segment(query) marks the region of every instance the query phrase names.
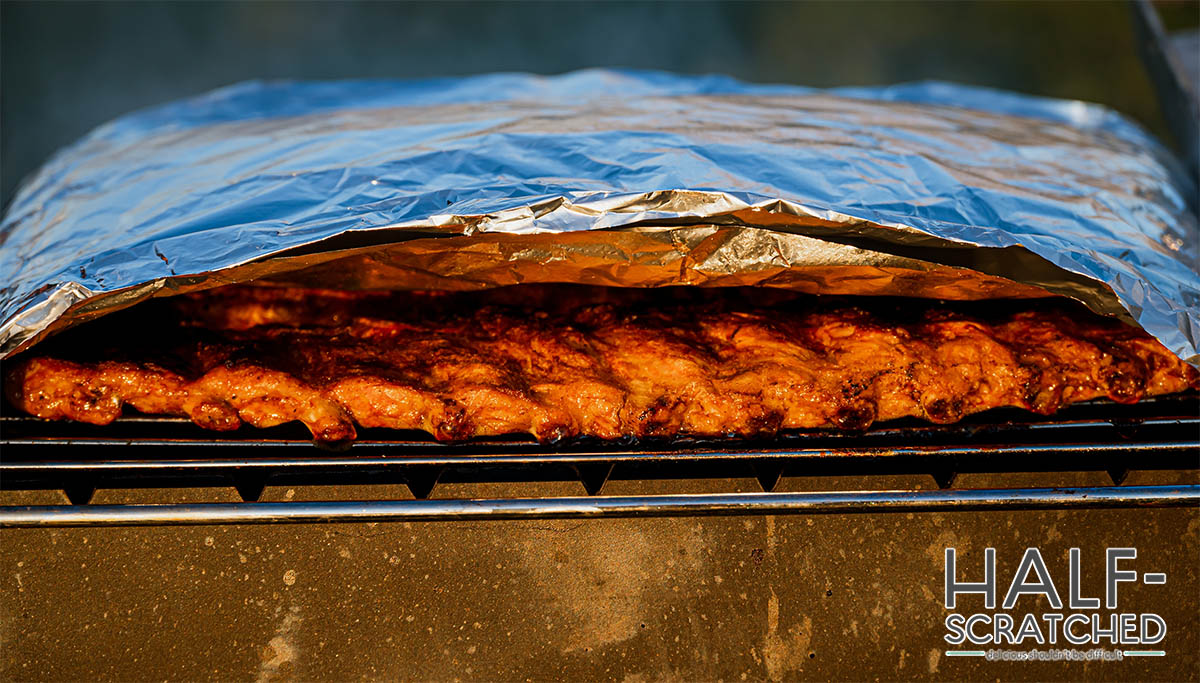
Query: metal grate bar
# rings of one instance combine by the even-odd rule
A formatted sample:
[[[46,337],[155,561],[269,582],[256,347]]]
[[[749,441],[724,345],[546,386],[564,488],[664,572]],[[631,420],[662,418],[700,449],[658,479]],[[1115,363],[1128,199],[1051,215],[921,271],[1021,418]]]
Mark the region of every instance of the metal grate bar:
[[[1042,458],[1052,456],[1081,461],[1071,464],[1083,466],[1082,460],[1105,456],[1132,456],[1200,453],[1200,443],[1185,441],[1171,441],[1158,443],[1108,443],[1045,445],[839,449],[781,449],[691,450],[671,452],[622,451],[573,453],[437,455],[271,456],[252,458],[242,457],[98,460],[0,460],[0,473],[10,476],[56,471],[97,472],[112,471],[145,474],[157,472],[192,472],[202,470],[299,470],[359,469],[472,466],[566,465],[604,463],[723,461],[777,459],[796,461],[823,459],[895,459],[928,457],[986,459]]]
[[[0,528],[225,524],[490,520],[827,513],[861,513],[907,511],[951,511],[1013,509],[1084,509],[1144,507],[1188,507],[1200,505],[1200,486],[1150,486],[1142,487],[1099,487],[1064,489],[1005,489],[681,495],[513,499],[431,500],[163,505],[0,507]]]

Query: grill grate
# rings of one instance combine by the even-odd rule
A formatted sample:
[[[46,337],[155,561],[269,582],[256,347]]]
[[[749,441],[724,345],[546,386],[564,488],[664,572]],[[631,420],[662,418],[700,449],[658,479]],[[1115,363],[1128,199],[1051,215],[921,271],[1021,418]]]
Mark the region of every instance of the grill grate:
[[[1194,393],[1124,406],[1102,401],[1076,405],[1047,420],[1021,411],[993,410],[950,426],[898,420],[858,434],[820,430],[791,432],[767,441],[693,439],[616,444],[580,441],[546,446],[520,438],[441,444],[413,434],[364,429],[355,445],[339,453],[313,447],[302,431],[290,426],[221,434],[204,431],[179,418],[130,417],[101,428],[9,416],[0,418],[0,489],[63,489],[73,505],[0,508],[0,526],[444,519],[802,512],[855,512],[889,510],[1195,505],[1200,499],[1200,486],[1120,486],[1130,470],[1200,470],[1200,401]],[[405,483],[416,500],[366,500],[349,503],[258,503],[268,485],[357,484]],[[428,500],[439,483],[580,481],[590,497],[510,499]],[[608,480],[743,478],[756,477],[764,492],[689,496],[603,496]],[[782,476],[886,476],[899,474],[931,475],[939,490],[772,493]],[[171,488],[226,487],[233,485],[242,497],[242,504],[86,505],[97,488]],[[1113,487],[996,489],[954,489],[957,474],[997,472],[1053,473],[1104,470],[1112,479]]]

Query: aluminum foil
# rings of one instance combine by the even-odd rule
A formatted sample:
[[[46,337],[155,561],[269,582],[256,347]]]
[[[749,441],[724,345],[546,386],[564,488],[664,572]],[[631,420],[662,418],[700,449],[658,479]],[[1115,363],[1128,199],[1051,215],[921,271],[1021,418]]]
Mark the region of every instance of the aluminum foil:
[[[0,351],[6,357],[67,326],[158,296],[247,281],[369,288],[484,288],[524,282],[565,282],[635,286],[757,284],[818,293],[881,294],[958,299],[1067,295],[1099,312],[1136,322],[1183,359],[1200,365],[1200,229],[1184,172],[1161,146],[1135,125],[1103,107],[940,83],[829,91],[658,73],[591,70],[552,77],[504,74],[440,80],[248,83],[122,117],[59,153],[25,182],[0,225]]]

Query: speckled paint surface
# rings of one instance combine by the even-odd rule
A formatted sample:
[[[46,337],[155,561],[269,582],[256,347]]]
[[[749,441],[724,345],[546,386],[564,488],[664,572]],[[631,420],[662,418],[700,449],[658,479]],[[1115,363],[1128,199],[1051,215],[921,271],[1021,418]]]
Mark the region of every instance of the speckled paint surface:
[[[0,532],[0,654],[6,680],[312,680],[316,679],[515,680],[802,680],[992,679],[1185,680],[1200,678],[1200,510],[985,512],[552,521],[16,530]],[[1164,658],[1084,663],[1000,663],[944,657],[943,548],[956,546],[964,570],[978,569],[983,547],[997,547],[1000,577],[1010,577],[1026,546],[1039,546],[1056,579],[1064,575],[1069,547],[1083,548],[1084,594],[1101,594],[1104,546],[1137,546],[1136,570],[1166,572],[1167,585],[1123,585],[1121,609],[1157,612],[1168,624]],[[439,486],[437,496],[579,495],[577,483]],[[711,482],[609,482],[605,494],[754,490],[753,480]],[[354,498],[352,489],[268,488],[264,500]],[[150,491],[101,491],[94,502],[153,502],[158,494]],[[780,489],[811,490],[850,486],[846,480],[788,478]],[[960,485],[1018,486],[1030,483],[1017,476],[966,475]],[[58,502],[58,492],[5,492],[2,503]],[[1177,475],[1132,474],[1128,483],[1186,482]],[[1061,476],[1065,483],[1104,484],[1098,473]],[[409,497],[404,488],[379,486],[365,495]],[[235,499],[230,492],[193,492],[191,500]],[[895,486],[929,486],[927,482],[898,477]]]

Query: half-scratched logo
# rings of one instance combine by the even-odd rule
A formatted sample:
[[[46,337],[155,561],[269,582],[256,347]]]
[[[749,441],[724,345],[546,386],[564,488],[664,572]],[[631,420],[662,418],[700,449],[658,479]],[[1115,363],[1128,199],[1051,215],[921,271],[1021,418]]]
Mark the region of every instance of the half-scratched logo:
[[[1069,549],[1069,573],[1064,596],[1037,548],[1027,548],[1011,580],[1002,584],[997,574],[996,549],[985,548],[983,566],[959,567],[956,548],[945,549],[944,606],[952,612],[946,616],[944,641],[961,649],[946,650],[947,656],[983,657],[1000,661],[1115,661],[1134,656],[1165,656],[1165,650],[1157,649],[1167,635],[1167,623],[1156,613],[1129,611],[1121,602],[1121,584],[1141,581],[1149,586],[1166,584],[1166,573],[1139,573],[1129,567],[1137,556],[1136,548],[1106,548],[1104,597],[1082,595],[1080,548]],[[982,595],[983,610],[968,612],[959,608],[960,596]],[[1041,595],[1051,611],[1034,611]],[[979,605],[979,598],[972,598],[970,605]]]

